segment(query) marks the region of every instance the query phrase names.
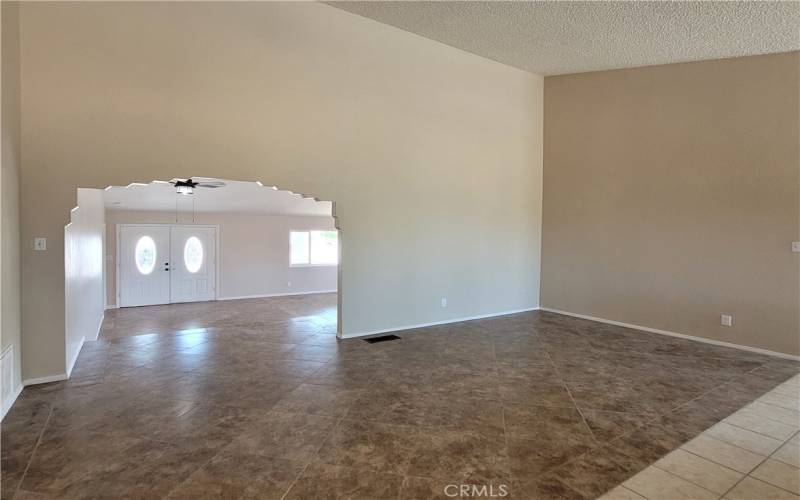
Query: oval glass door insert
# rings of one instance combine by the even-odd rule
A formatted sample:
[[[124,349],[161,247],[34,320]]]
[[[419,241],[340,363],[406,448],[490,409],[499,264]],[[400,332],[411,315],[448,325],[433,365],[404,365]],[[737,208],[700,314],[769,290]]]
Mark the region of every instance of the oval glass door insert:
[[[203,246],[201,242],[196,236],[189,237],[185,244],[183,253],[185,266],[188,272],[195,273],[199,271],[202,266],[204,257]]]
[[[154,270],[156,262],[156,246],[152,237],[148,236],[142,236],[137,242],[135,248],[135,263],[139,272],[144,275],[149,275]]]

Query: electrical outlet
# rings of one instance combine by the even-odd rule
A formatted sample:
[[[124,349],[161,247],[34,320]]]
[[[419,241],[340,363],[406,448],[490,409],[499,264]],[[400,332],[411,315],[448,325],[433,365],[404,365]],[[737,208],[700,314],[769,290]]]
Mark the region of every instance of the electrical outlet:
[[[46,251],[47,249],[47,239],[42,237],[38,237],[34,238],[34,250],[39,251]]]
[[[732,315],[722,314],[721,317],[721,325],[729,327],[733,325],[733,317]]]
[[[800,241],[794,241],[796,242],[792,242],[792,252],[796,253],[800,253]]]
[[[447,299],[446,297],[442,297],[441,300],[441,306],[442,308],[446,308],[447,306]]]
[[[292,282],[291,281],[287,281],[286,285],[287,285],[288,288],[291,288],[292,284]]]

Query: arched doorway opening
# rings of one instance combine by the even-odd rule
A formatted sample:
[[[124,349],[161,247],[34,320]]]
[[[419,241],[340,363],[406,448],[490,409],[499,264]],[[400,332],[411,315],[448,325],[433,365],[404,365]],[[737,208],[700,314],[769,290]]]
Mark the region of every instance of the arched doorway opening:
[[[226,336],[247,340],[261,349],[270,343],[290,349],[296,345],[330,344],[340,333],[340,233],[333,203],[258,182],[196,177],[189,179],[158,180],[100,189],[78,189],[78,202],[65,229],[65,310],[67,375],[93,376],[108,369],[108,363],[81,363],[72,371],[86,341],[101,339],[123,343],[168,342],[190,354],[201,354],[200,344],[211,341],[224,342]],[[131,366],[143,360],[128,359]]]

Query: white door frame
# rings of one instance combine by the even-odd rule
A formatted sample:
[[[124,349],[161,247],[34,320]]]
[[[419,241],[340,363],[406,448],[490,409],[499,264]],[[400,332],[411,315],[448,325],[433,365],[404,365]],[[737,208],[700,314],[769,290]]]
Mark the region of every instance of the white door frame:
[[[215,272],[214,301],[218,300],[219,294],[219,285],[221,276],[220,271],[220,224],[197,224],[175,223],[125,223],[123,224],[117,224],[115,235],[116,243],[116,265],[114,266],[115,272],[115,294],[117,307],[121,307],[120,290],[121,261],[120,263],[121,253],[120,243],[121,237],[121,231],[123,227],[150,227],[154,226],[165,227],[188,227],[211,228],[215,229]]]

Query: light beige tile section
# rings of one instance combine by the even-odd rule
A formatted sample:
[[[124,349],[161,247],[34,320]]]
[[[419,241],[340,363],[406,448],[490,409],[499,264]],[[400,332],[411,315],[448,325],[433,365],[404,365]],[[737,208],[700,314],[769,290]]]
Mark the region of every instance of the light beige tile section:
[[[651,466],[645,469],[627,481],[622,485],[651,500],[672,500],[687,499],[694,500],[717,499],[718,495],[656,467]]]
[[[778,386],[773,389],[769,392],[773,392],[789,396],[797,395],[800,390],[795,383],[789,384],[784,383]]]
[[[623,486],[618,486],[599,498],[599,500],[647,500],[646,498],[627,488]]]
[[[792,395],[800,393],[800,376],[796,376],[790,379],[776,387],[772,391],[781,393],[789,395]]]
[[[738,427],[722,422],[721,422],[705,431],[707,435],[762,455],[769,455],[782,445],[782,441]]]
[[[793,410],[755,401],[746,407],[747,410],[752,411],[764,417],[789,425],[800,427],[800,412]]]
[[[660,468],[678,477],[718,494],[724,494],[723,499],[732,500],[800,500],[800,387],[800,376],[796,376],[735,413],[663,458],[647,469]],[[640,478],[641,473],[625,484],[652,500],[659,498],[650,494],[656,493],[666,500],[685,498],[686,491],[673,491],[665,494],[665,487],[659,488],[652,483],[667,480],[650,472],[651,478]]]
[[[797,426],[788,425],[769,418],[765,418],[765,415],[746,409],[742,409],[731,415],[722,421],[783,441],[788,439],[798,430]]]
[[[772,459],[768,459],[752,472],[751,476],[797,494],[800,494],[800,469],[779,461]]]
[[[765,403],[770,404],[784,408],[791,409],[795,411],[800,411],[800,395],[786,395],[774,392],[770,392],[756,400]]]
[[[749,451],[731,444],[714,438],[705,434],[701,434],[691,441],[683,445],[682,448],[706,459],[743,473],[748,473],[766,458],[766,456]]]
[[[771,458],[795,467],[800,468],[800,440],[797,439],[796,435],[795,438],[787,442],[772,455]]]
[[[735,500],[798,500],[798,496],[784,490],[750,477],[746,477],[730,491],[725,495],[724,499]]]
[[[670,453],[658,461],[653,465],[713,492],[724,494],[742,478],[743,474],[700,457],[682,449],[678,449]]]

